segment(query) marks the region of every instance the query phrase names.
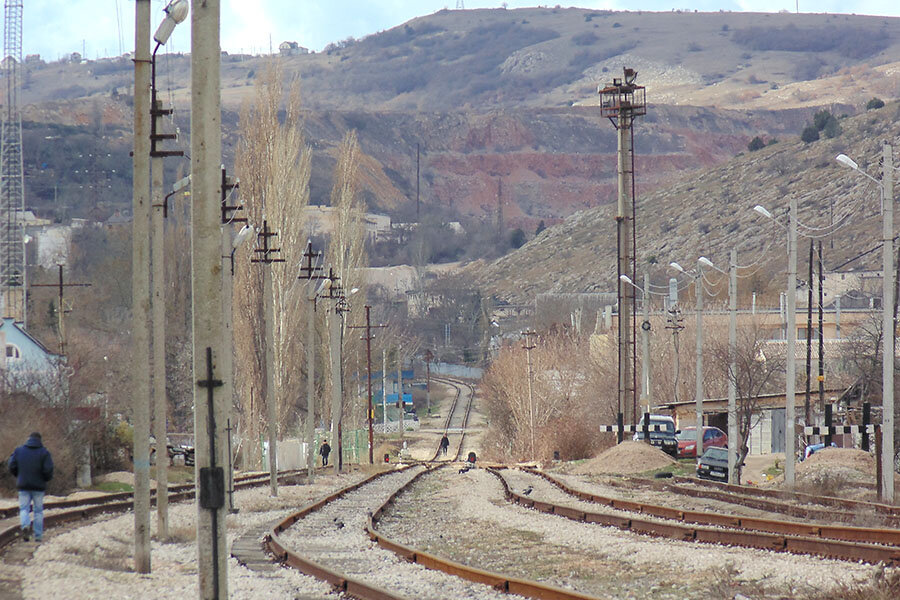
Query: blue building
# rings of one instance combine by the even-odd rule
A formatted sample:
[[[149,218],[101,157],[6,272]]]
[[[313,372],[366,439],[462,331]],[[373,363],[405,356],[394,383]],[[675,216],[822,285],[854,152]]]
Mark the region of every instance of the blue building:
[[[6,389],[11,392],[27,393],[41,400],[52,402],[64,401],[68,388],[65,372],[65,357],[53,353],[11,318],[4,318],[0,327],[0,339],[4,342],[5,350],[4,377]]]

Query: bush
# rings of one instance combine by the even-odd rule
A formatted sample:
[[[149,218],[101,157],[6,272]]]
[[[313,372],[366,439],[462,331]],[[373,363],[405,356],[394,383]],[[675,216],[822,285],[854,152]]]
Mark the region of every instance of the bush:
[[[810,143],[819,140],[819,129],[814,125],[809,125],[804,128],[801,134],[801,140],[806,143]]]
[[[524,245],[527,240],[526,236],[524,232],[521,228],[518,228],[513,230],[510,234],[510,246],[517,249]]]
[[[868,101],[866,105],[866,110],[879,109],[885,106],[884,101],[876,97],[874,97]]]
[[[748,146],[748,150],[752,152],[756,151],[765,147],[764,141],[758,136],[756,136],[749,142]]]
[[[842,133],[842,129],[840,125],[836,119],[833,117],[829,120],[828,120],[823,130],[825,137],[829,139],[832,139],[838,136]]]
[[[833,115],[827,110],[822,110],[818,111],[814,114],[813,123],[818,130],[822,131],[830,120],[834,119]]]

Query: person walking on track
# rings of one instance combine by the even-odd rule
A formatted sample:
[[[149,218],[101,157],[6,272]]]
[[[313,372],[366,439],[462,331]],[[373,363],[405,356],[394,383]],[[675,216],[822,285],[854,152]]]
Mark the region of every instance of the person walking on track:
[[[28,542],[32,533],[36,542],[41,542],[43,534],[43,501],[47,483],[53,476],[54,466],[50,452],[42,445],[42,435],[38,432],[33,432],[25,443],[14,450],[8,460],[8,467],[12,475],[17,478],[20,521],[23,539]]]
[[[326,439],[321,446],[319,452],[322,458],[322,465],[323,467],[328,465],[328,459],[331,449]]]
[[[442,438],[440,442],[440,450],[442,455],[446,455],[449,447],[449,439],[446,433],[445,433]]]

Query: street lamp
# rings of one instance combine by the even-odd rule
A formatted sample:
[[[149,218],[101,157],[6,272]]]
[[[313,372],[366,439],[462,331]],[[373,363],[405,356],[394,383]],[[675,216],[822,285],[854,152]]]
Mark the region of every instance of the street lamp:
[[[737,311],[736,307],[737,293],[737,249],[731,249],[728,273],[715,266],[707,257],[699,257],[698,262],[729,277],[729,362],[728,393],[728,465],[729,481],[734,484],[739,483],[737,476],[737,459],[736,455],[738,435],[736,397],[737,392],[736,387],[737,372],[736,357],[736,321]]]
[[[695,349],[696,365],[695,389],[696,433],[695,439],[696,443],[695,451],[698,459],[702,453],[703,443],[703,326],[702,318],[703,314],[703,291],[702,272],[703,260],[698,259],[697,270],[686,271],[678,262],[671,262],[670,267],[684,274],[694,278],[696,309],[696,345]]]
[[[153,37],[154,40],[157,44],[153,52],[155,54],[159,46],[165,45],[177,25],[181,23],[187,18],[189,10],[189,4],[188,0],[173,0],[163,9],[166,14],[166,16],[158,27]]]
[[[883,315],[882,416],[882,469],[881,494],[882,500],[892,503],[894,498],[894,357],[895,333],[893,319],[894,306],[893,227],[893,169],[892,146],[884,142],[882,150],[882,181],[878,180],[859,168],[858,164],[846,155],[840,153],[836,158],[837,162],[856,171],[874,182],[880,188],[883,220],[882,246],[883,252],[883,298],[882,303]]]
[[[796,286],[797,264],[797,198],[792,194],[789,201],[788,256],[786,351],[785,417],[785,484],[789,487],[793,487],[795,479],[796,448],[795,413],[795,385],[796,374],[795,357],[796,335]],[[760,205],[756,205],[753,210],[763,216],[782,227],[770,212]]]
[[[649,319],[649,275],[644,273],[644,284],[643,288],[639,287],[625,274],[621,274],[619,278],[623,282],[631,286],[642,293],[643,321],[641,325],[642,345],[642,401],[647,405],[647,412],[650,412],[651,399],[650,376],[650,368],[649,335],[651,327]]]

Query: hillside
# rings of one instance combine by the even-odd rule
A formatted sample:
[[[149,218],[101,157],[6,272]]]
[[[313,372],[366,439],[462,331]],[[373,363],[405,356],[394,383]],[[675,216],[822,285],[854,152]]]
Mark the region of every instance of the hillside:
[[[650,272],[652,282],[663,285],[673,273],[667,266],[672,260],[687,266],[703,254],[721,268],[727,268],[729,250],[740,243],[739,264],[756,266],[743,272],[742,293],[782,288],[783,272],[786,262],[786,238],[784,230],[752,211],[753,205],[762,204],[783,222],[790,195],[798,197],[799,221],[815,228],[829,225],[832,213],[836,223],[845,215],[852,215],[848,225],[824,241],[826,266],[835,266],[878,244],[881,237],[878,188],[864,177],[840,166],[833,158],[841,152],[853,157],[865,171],[880,179],[881,144],[884,140],[900,146],[900,104],[895,103],[840,121],[843,134],[807,144],[794,137],[753,152],[744,153],[722,165],[687,175],[669,185],[639,196],[637,208],[638,238],[638,273]],[[502,298],[522,301],[542,292],[614,291],[616,276],[616,237],[612,205],[579,212],[560,225],[546,230],[521,248],[491,264],[471,263],[464,276]],[[856,268],[879,268],[880,254],[874,253],[853,264]],[[801,262],[809,242],[800,237]],[[636,171],[639,182],[644,174],[639,164]]]
[[[424,207],[449,218],[491,221],[502,211],[505,226],[532,231],[540,220],[551,225],[579,210],[609,203],[614,196],[614,129],[596,113],[596,86],[620,74],[623,65],[635,67],[652,104],[635,143],[645,192],[690,169],[717,165],[743,150],[753,136],[782,139],[795,136],[817,107],[828,106],[837,114],[854,114],[872,95],[892,99],[900,88],[900,19],[837,15],[594,11],[578,9],[537,9],[440,11],[358,41],[347,40],[321,53],[280,58],[287,78],[301,78],[307,138],[314,149],[312,201],[327,201],[336,144],[347,129],[357,129],[364,154],[362,193],[371,209],[406,216],[415,197],[416,145],[421,149],[421,191]],[[105,216],[130,204],[130,174],[126,150],[130,144],[132,62],[126,57],[78,63],[25,63],[22,94],[25,123],[26,203],[49,216]],[[231,162],[240,106],[254,95],[254,82],[272,58],[225,54],[222,64],[225,164]],[[160,55],[158,80],[163,97],[174,102],[177,110],[171,129],[180,128],[184,149],[189,143],[189,56]],[[172,159],[166,163],[172,179],[187,167]]]

